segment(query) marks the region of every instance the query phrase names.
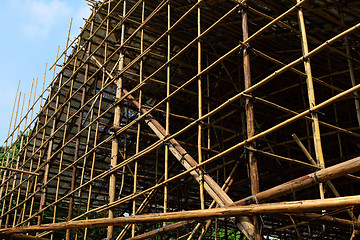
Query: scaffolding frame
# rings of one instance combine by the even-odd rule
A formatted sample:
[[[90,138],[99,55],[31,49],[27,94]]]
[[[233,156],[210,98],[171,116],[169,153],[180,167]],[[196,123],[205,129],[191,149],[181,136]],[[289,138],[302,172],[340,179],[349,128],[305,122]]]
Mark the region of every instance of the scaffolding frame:
[[[104,1],[88,1],[93,11],[75,40],[70,40],[71,20],[64,52],[57,52],[55,63],[48,69],[53,71],[51,84],[45,90],[46,64],[41,94],[36,100],[37,80],[33,79],[25,110],[25,95],[17,91],[1,164],[0,215],[0,236],[4,238],[27,239],[112,239],[239,239],[244,236],[250,239],[316,239],[320,236],[329,239],[355,239],[360,226],[357,218],[360,201],[358,172],[360,168],[359,148],[360,128],[359,85],[355,75],[360,71],[354,64],[360,62],[359,52],[360,2],[339,2],[300,0],[294,1],[198,0],[181,1],[173,0],[108,0]],[[33,114],[37,105],[39,113]]]

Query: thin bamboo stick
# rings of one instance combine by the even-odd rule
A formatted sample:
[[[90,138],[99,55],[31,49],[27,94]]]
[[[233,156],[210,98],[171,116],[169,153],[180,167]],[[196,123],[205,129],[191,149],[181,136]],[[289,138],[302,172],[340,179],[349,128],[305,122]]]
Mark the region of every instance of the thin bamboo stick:
[[[13,126],[14,130],[16,125],[19,107],[19,106],[21,99],[21,93],[20,91],[17,100],[15,115],[14,124]],[[11,152],[9,152],[6,157],[6,161],[4,165],[2,166],[7,167],[11,164],[10,157]],[[1,194],[4,188],[5,190],[5,195],[7,195],[9,184],[9,182],[6,182],[6,186],[5,187],[2,183]],[[2,204],[2,215],[4,215],[4,213],[6,200],[5,198]],[[12,157],[14,157],[16,146],[16,144],[13,144],[12,151]],[[12,144],[14,132],[11,136],[10,141]],[[6,176],[7,173],[9,173],[5,170],[4,175],[4,179]],[[1,217],[0,220],[0,227],[3,219],[3,217]],[[5,223],[5,227],[7,227],[7,220]],[[11,194],[10,198],[12,196]],[[11,204],[11,202],[8,203]],[[15,140],[14,143],[16,142]],[[5,151],[4,154],[5,156]]]
[[[31,101],[33,87],[34,83],[34,79],[32,79],[32,82],[29,94],[28,100],[26,113],[24,117],[25,119],[23,127],[23,129],[25,129],[27,121],[27,116],[29,112],[30,101]],[[23,144],[24,140],[26,146],[28,143],[28,138],[27,136],[25,141],[24,139],[24,135],[22,135],[21,138],[20,148],[22,148]],[[19,188],[17,195],[17,198],[15,206],[17,206],[19,202],[21,193],[21,189]],[[16,208],[14,213],[13,222],[13,226],[15,226],[17,214],[18,209]],[[23,173],[31,175],[30,172],[24,171],[23,171],[20,176],[20,180],[19,181],[21,182],[23,178]],[[18,155],[17,163],[18,169],[19,171],[20,169],[19,165],[20,159],[20,155]],[[16,182],[15,176],[16,176],[15,174],[14,179],[13,187],[15,187],[15,180]],[[25,156],[27,151],[25,149]],[[24,161],[25,161],[24,157],[23,160]],[[24,133],[24,130],[23,131]],[[20,214],[21,216],[21,213]]]
[[[16,101],[18,96],[18,92],[20,84],[20,81],[19,81],[15,97],[13,107],[11,116],[9,124],[9,128],[7,136],[7,140],[9,137],[9,136],[12,124],[13,116],[16,104]],[[6,171],[1,170],[0,174],[0,178],[2,175],[2,179],[0,193],[0,199],[2,196],[3,190],[3,186],[6,176]],[[6,139],[5,144],[4,151],[1,161],[2,159],[2,161],[1,165],[4,166],[6,165],[4,159],[5,161],[6,151],[8,142]],[[0,221],[0,228],[1,226],[1,219]]]
[[[25,199],[27,199],[31,188],[30,177],[23,182],[27,182],[26,186]],[[36,81],[34,93],[33,98],[33,102],[31,110],[31,118],[32,120],[33,111],[35,104],[36,90],[38,81],[37,77]],[[24,219],[26,215],[27,206],[26,201],[23,206],[23,213],[21,217],[18,222],[18,223],[24,220]],[[45,63],[45,66],[44,75],[42,88],[41,97],[44,92],[44,88],[46,76],[47,68],[47,63]],[[32,152],[30,153],[34,153],[36,145],[37,139],[37,134],[35,134],[35,138],[33,140]],[[40,122],[40,118],[34,118],[37,119],[37,120],[34,127],[35,131],[38,132],[35,130],[39,129]],[[30,162],[29,171],[32,171],[34,163],[34,159],[32,158],[31,157]],[[42,96],[39,104],[39,108],[43,107],[42,106]],[[30,142],[30,138],[30,134],[27,141]],[[24,157],[24,162],[26,158],[26,154]],[[31,122],[29,125],[31,125],[32,121]],[[35,180],[36,179],[32,180],[35,181]]]
[[[138,169],[138,161],[135,161],[134,172],[134,180],[133,191],[135,195],[137,193],[137,189],[138,173],[137,175]],[[138,153],[140,148],[140,142],[141,124],[139,121],[137,125],[136,143],[136,147],[135,152]],[[140,54],[143,53],[144,49],[144,29],[141,29],[140,36]],[[140,60],[139,73],[139,82],[141,83],[143,80],[143,59]],[[142,89],[140,89],[139,94],[139,103],[138,114],[141,114],[142,102]],[[145,19],[145,1],[142,2],[142,7],[141,22],[143,23]],[[136,215],[137,211],[136,206],[136,199],[134,199],[133,202],[133,215]],[[132,225],[132,237],[134,237],[135,236],[136,224]]]
[[[351,83],[352,87],[356,85],[356,82],[354,70],[352,60],[351,58],[347,58],[347,60],[349,71]],[[359,96],[358,92],[354,92],[354,96],[355,108],[357,119],[359,127],[360,127],[360,107]],[[347,56],[351,56],[349,40],[347,36],[345,36],[344,39],[346,51]],[[344,15],[342,12],[341,17],[342,23],[345,25]]]
[[[10,166],[14,164],[15,161],[15,169],[18,169],[19,167],[19,163],[20,157],[15,158],[15,155],[16,147],[14,147],[12,155],[13,155],[12,158]],[[20,112],[20,116],[19,119],[23,118],[22,117],[25,101],[25,94],[23,94],[22,104]],[[16,173],[13,178],[12,186],[11,188],[13,192],[16,183],[17,175]],[[10,196],[9,203],[9,208],[11,208],[13,201],[14,193],[12,192]],[[5,227],[7,227],[9,223],[10,216],[10,212],[6,217]],[[22,137],[21,139],[18,138],[14,141],[18,142],[20,139],[20,146],[24,145],[23,144],[22,141],[23,141]],[[17,130],[16,136],[19,136],[20,130],[20,125],[18,125]],[[11,181],[7,182],[10,183],[10,182]],[[14,204],[15,206],[17,205],[15,204]],[[16,212],[16,209],[15,210]]]

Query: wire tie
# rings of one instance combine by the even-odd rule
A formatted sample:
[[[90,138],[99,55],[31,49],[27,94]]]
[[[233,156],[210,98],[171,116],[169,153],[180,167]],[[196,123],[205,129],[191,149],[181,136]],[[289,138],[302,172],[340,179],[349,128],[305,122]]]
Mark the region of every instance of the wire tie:
[[[295,7],[299,10],[303,9],[302,8],[302,6],[300,6],[297,4],[295,4],[294,7]]]
[[[316,170],[314,173],[314,179],[319,183],[324,183],[322,182],[318,179],[317,172]]]
[[[248,205],[252,203],[252,198],[255,196],[253,195],[250,196],[245,199],[245,205]]]
[[[181,155],[180,163],[183,164],[185,159],[185,155],[189,154],[186,152],[185,153]]]
[[[165,141],[165,137],[161,140],[163,141],[163,145],[171,146],[169,145],[171,144],[167,141]]]

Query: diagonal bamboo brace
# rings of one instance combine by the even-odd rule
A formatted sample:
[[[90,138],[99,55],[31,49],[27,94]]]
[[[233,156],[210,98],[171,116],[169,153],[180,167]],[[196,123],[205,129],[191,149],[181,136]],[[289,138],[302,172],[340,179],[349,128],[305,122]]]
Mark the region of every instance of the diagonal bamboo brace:
[[[206,171],[198,169],[191,172],[191,174],[196,180],[199,184],[203,177],[204,183],[204,188],[207,192],[216,202],[221,207],[234,203],[231,199],[225,192],[209,175],[205,174],[202,177],[200,173]],[[197,165],[197,163],[175,139],[172,139],[167,143],[164,144],[169,144],[169,150],[182,165],[187,169],[189,169]],[[249,217],[243,216],[236,221],[233,219],[238,228],[245,234],[248,238],[253,239],[254,230],[254,226]],[[150,128],[160,139],[164,139],[166,137],[165,130],[158,121],[153,118],[149,113],[148,118],[145,122]],[[137,107],[139,108],[140,106],[137,100],[130,94],[126,97]],[[142,113],[146,114],[148,110],[141,108]],[[123,94],[128,94],[129,92],[123,88]]]

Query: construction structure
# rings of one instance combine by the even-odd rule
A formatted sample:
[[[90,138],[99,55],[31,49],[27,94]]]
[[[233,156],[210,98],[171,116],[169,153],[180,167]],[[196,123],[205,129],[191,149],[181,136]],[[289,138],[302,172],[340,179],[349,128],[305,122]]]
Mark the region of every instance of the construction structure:
[[[31,88],[28,101],[18,93],[1,161],[0,218],[0,237],[7,239],[273,239],[355,239],[360,229],[359,215],[360,195],[360,132],[359,77],[360,1],[300,0],[263,1],[229,0],[106,0],[88,1],[93,11],[78,37],[67,42],[65,50],[47,70],[53,71],[52,83],[35,99],[37,80]],[[34,106],[41,106],[38,114]]]

